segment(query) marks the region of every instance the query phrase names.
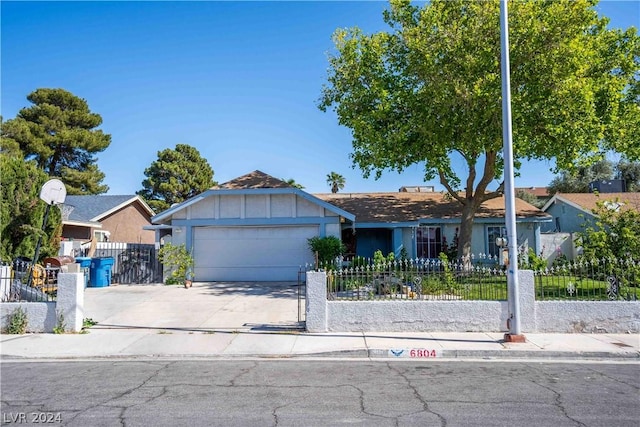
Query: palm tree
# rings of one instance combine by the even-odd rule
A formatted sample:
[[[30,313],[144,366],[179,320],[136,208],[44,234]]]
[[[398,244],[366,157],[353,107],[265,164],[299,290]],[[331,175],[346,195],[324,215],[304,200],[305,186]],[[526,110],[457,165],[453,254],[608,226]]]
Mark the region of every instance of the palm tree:
[[[287,179],[283,179],[283,181],[295,188],[302,189],[306,188],[304,186],[300,184],[295,182],[295,179],[291,178]]]
[[[335,172],[331,172],[331,173],[327,175],[327,182],[331,187],[331,192],[336,194],[339,190],[344,188],[345,184],[345,178],[341,175]]]

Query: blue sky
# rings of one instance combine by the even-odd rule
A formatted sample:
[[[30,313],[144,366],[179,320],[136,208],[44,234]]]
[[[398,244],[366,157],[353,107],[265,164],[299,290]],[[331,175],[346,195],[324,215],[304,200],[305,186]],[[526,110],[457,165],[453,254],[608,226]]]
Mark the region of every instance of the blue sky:
[[[346,178],[345,192],[396,191],[403,185],[434,185],[439,190],[443,188],[436,182],[424,183],[422,165],[412,166],[401,175],[386,171],[380,180],[364,179],[359,169],[352,169],[350,131],[339,126],[334,113],[323,113],[315,107],[327,75],[327,52],[332,49],[331,35],[336,28],[358,26],[368,33],[387,29],[381,18],[387,2],[1,2],[1,112],[5,121],[15,117],[19,109],[30,105],[25,96],[39,87],[63,88],[88,101],[90,109],[103,117],[101,129],[113,137],[110,147],[98,155],[98,166],[106,175],[104,183],[110,187],[108,194],[132,194],[141,189],[145,170],[157,157],[158,151],[183,143],[195,146],[214,169],[214,179],[221,183],[257,169],[283,179],[293,178],[312,193],[329,191],[325,175],[334,170]],[[597,8],[611,19],[611,27],[640,26],[640,1],[603,1]],[[554,178],[546,161],[524,165],[515,186],[545,186]]]

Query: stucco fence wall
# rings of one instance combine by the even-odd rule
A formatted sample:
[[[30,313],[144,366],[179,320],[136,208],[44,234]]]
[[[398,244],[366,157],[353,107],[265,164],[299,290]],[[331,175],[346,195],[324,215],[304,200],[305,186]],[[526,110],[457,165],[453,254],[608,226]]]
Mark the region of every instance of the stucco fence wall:
[[[62,315],[66,332],[78,332],[82,329],[84,318],[84,273],[59,273],[58,280],[57,298],[55,302],[0,302],[0,326],[3,332],[8,326],[12,315],[20,306],[27,316],[27,332],[53,332],[54,327],[58,326],[58,317]]]
[[[412,301],[408,300],[394,301],[327,301],[326,273],[322,272],[307,272],[306,328],[310,332],[360,332],[364,331],[389,332],[507,332],[508,301]],[[640,333],[640,303],[623,301],[604,301],[600,302],[576,301],[535,301],[534,276],[532,271],[519,271],[520,322],[522,332],[578,333],[583,332],[622,333]]]

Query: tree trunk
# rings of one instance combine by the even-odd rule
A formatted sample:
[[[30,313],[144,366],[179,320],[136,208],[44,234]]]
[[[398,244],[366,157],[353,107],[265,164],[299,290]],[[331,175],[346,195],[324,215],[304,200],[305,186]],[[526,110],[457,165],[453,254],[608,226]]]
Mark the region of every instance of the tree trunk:
[[[462,206],[461,217],[461,221],[458,239],[458,259],[465,259],[465,264],[470,261],[471,251],[472,232],[473,230],[474,216],[477,209],[475,203],[471,202]]]

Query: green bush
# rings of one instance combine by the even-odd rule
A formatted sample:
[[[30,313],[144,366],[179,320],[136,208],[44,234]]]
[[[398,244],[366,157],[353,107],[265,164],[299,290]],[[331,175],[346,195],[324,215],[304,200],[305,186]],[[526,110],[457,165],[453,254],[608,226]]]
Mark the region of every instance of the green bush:
[[[597,217],[595,221],[588,221],[583,224],[584,231],[579,233],[578,243],[583,249],[584,258],[590,259],[594,258],[598,259],[614,257],[620,259],[637,256],[640,252],[640,212],[634,209],[627,208],[628,202],[616,199],[611,201],[599,200],[593,212]]]
[[[448,257],[445,253],[441,252],[438,257],[440,260],[444,274],[441,277],[441,282],[445,289],[451,292],[458,289],[458,285],[453,274]]]
[[[545,270],[547,267],[547,262],[542,258],[536,254],[533,248],[529,247],[528,252],[528,265],[532,270],[537,271]]]
[[[373,258],[373,262],[375,266],[381,266],[385,264],[387,260],[386,259],[381,250],[375,250]]]
[[[9,316],[9,324],[6,330],[6,334],[25,334],[27,329],[28,321],[27,314],[21,307],[17,307]]]
[[[172,245],[171,243],[167,243],[158,251],[159,260],[167,270],[168,269],[169,274],[165,282],[168,285],[179,284],[184,285],[185,281],[194,279],[192,272],[194,265],[194,261],[192,256],[187,250],[185,245]]]
[[[66,331],[66,324],[65,320],[64,315],[61,311],[57,316],[57,323],[56,325],[53,329],[53,333],[56,334],[64,334]]]
[[[336,258],[345,252],[346,248],[340,239],[334,236],[316,237],[318,236],[308,239],[308,246],[311,251],[318,254],[318,260],[320,264],[332,264]]]

